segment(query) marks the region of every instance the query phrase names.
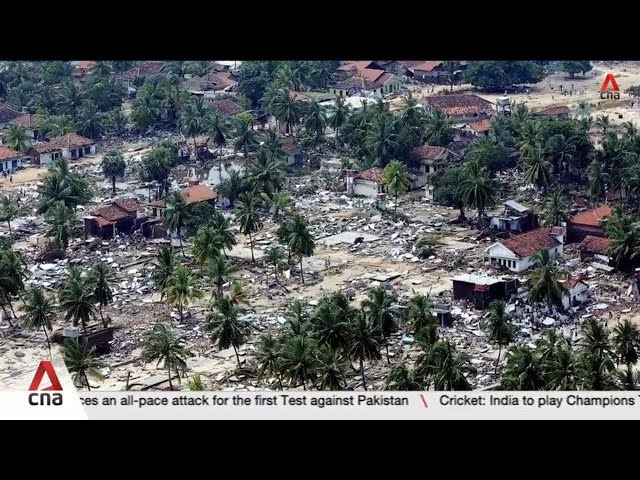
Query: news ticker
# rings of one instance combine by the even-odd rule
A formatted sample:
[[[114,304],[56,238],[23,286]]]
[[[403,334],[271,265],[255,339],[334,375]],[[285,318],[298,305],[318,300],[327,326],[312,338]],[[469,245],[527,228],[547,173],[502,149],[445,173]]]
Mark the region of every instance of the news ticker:
[[[366,392],[273,392],[77,392],[73,391],[55,392],[14,392],[0,392],[0,419],[36,418],[105,420],[110,419],[292,419],[412,419],[417,420],[494,419],[640,419],[640,395],[632,392]]]

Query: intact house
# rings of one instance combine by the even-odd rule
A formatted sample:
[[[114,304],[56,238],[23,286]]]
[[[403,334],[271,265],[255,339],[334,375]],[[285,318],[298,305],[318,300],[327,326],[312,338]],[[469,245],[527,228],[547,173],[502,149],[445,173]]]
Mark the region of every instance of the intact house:
[[[582,241],[579,246],[580,256],[581,260],[583,261],[589,258],[599,261],[605,265],[609,265],[610,261],[610,257],[608,253],[608,249],[611,244],[611,240],[605,237],[600,237],[589,235],[587,235]]]
[[[498,267],[504,267],[513,272],[523,272],[533,265],[532,256],[542,250],[547,250],[551,258],[561,256],[563,252],[563,234],[562,229],[554,228],[550,230],[546,228],[541,228],[517,235],[505,240],[501,240],[493,244],[486,249],[488,261],[491,266]]]
[[[11,172],[17,169],[22,167],[22,162],[24,155],[6,146],[0,146],[0,172],[5,173]]]
[[[304,164],[304,154],[301,148],[290,137],[286,137],[282,139],[281,144],[285,156],[284,161],[285,165],[290,166],[294,165],[301,166]]]
[[[538,227],[538,220],[537,216],[530,208],[512,200],[507,200],[503,205],[503,209],[489,214],[490,220],[490,228],[494,230],[520,233],[528,231]]]
[[[33,145],[27,150],[27,154],[31,159],[32,163],[39,165],[44,165],[52,163],[63,157],[73,160],[81,157],[96,154],[96,142],[93,140],[74,133],[69,133],[61,137],[54,138],[46,142]]]
[[[187,205],[203,202],[206,202],[214,206],[218,200],[219,194],[207,186],[196,181],[191,181],[192,185],[189,186],[180,190],[180,194],[182,198]],[[166,199],[161,199],[148,204],[152,209],[153,216],[157,217],[161,217],[163,212],[166,208]]]
[[[113,238],[119,232],[129,234],[133,232],[138,214],[143,208],[137,201],[127,198],[117,198],[111,202],[111,204],[100,207],[94,210],[88,215],[84,217],[84,223],[85,235],[90,236],[96,236],[105,239]]]
[[[423,97],[419,102],[428,110],[440,110],[450,118],[452,125],[459,128],[464,126],[465,124],[477,122],[481,120],[488,119],[495,111],[494,104],[474,94],[448,94]]]
[[[570,116],[570,108],[564,104],[559,106],[550,106],[539,110],[532,113],[532,116],[543,119],[568,119]]]
[[[375,167],[359,172],[355,172],[352,170],[348,170],[346,178],[347,195],[360,196],[371,198],[379,198],[380,194],[384,194],[386,190],[385,186],[382,182],[383,174],[383,169],[376,167]]]
[[[453,298],[456,300],[468,300],[474,303],[476,309],[485,309],[488,304],[495,300],[506,300],[510,294],[516,292],[518,287],[518,283],[517,279],[502,279],[474,274],[462,274],[453,278]]]
[[[137,78],[153,78],[159,76],[165,69],[167,65],[167,62],[161,61],[146,61],[124,72],[118,73],[114,77],[122,82],[128,87],[132,85]]]
[[[580,278],[573,277],[575,278],[569,278],[564,280],[560,279],[558,281],[562,289],[562,304],[565,309],[581,305],[588,301],[589,297],[589,285]]]
[[[23,126],[29,136],[33,140],[37,140],[42,138],[42,132],[36,115],[29,113],[24,113],[9,121],[8,125],[16,125]]]
[[[340,97],[349,97],[353,95],[372,96],[382,97],[382,96],[399,91],[401,86],[401,81],[396,75],[378,69],[364,68],[355,70],[353,76],[338,82],[328,87],[330,92],[334,95]]]
[[[415,148],[410,152],[410,156],[413,161],[419,165],[420,174],[425,175],[436,172],[437,170],[455,160],[460,160],[460,156],[445,147],[435,146],[424,145]]]
[[[462,128],[462,131],[468,132],[472,135],[479,137],[488,137],[490,132],[491,123],[491,119],[484,119],[479,121],[469,123]]]
[[[591,210],[584,211],[572,217],[567,224],[567,239],[569,243],[580,242],[588,235],[599,237],[604,237],[603,221],[612,215],[612,209],[609,205],[604,205]]]
[[[225,94],[229,94],[235,91],[238,84],[238,79],[233,73],[223,71],[219,72],[213,71],[201,77],[194,77],[186,81],[186,88],[192,95],[201,96],[207,102],[213,101],[220,95]]]

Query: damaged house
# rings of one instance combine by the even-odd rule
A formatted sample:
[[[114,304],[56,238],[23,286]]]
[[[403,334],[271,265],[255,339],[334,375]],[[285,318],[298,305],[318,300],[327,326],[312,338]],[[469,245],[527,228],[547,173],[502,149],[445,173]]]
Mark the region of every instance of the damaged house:
[[[504,267],[514,272],[522,272],[531,267],[534,263],[532,257],[542,250],[547,250],[551,258],[563,255],[563,231],[559,228],[555,227],[551,229],[541,228],[517,235],[505,240],[498,241],[487,248],[487,259],[490,265],[496,267]]]
[[[180,190],[180,194],[187,205],[202,202],[208,202],[213,206],[218,200],[218,193],[207,186],[195,181],[194,184]],[[166,208],[166,202],[164,198],[147,204],[153,209],[153,217],[161,217],[163,212]]]
[[[108,205],[100,207],[92,211],[90,215],[84,217],[85,235],[99,237],[105,239],[113,238],[118,233],[129,234],[133,232],[136,226],[136,221],[138,213],[144,209],[137,201],[126,198],[119,198],[114,200]]]
[[[54,138],[47,142],[33,145],[26,152],[34,165],[44,165],[56,162],[60,158],[64,157],[72,160],[89,155],[96,154],[96,142],[93,140],[74,133],[69,133],[61,137]]]
[[[420,175],[426,175],[436,172],[440,168],[447,165],[452,161],[461,159],[459,158],[461,157],[445,147],[423,145],[412,150],[410,154],[411,157],[414,162],[419,165]]]
[[[422,105],[428,110],[440,110],[448,116],[453,126],[461,127],[469,123],[474,123],[489,118],[495,111],[494,104],[474,94],[450,94],[446,95],[435,95],[422,98],[419,102]]]
[[[186,82],[186,88],[192,95],[201,96],[207,102],[213,101],[215,97],[221,94],[233,92],[238,84],[238,80],[233,73],[222,71],[213,71],[201,77],[193,77]]]
[[[490,229],[515,233],[522,233],[538,227],[538,220],[537,216],[530,208],[512,200],[507,200],[503,205],[504,209],[489,214],[490,218]]]
[[[6,146],[0,146],[0,173],[11,172],[17,169],[22,167],[22,162],[24,155]]]
[[[589,300],[590,292],[588,284],[584,282],[582,278],[577,277],[569,278],[564,280],[560,279],[558,281],[562,289],[562,303],[565,310],[571,307],[580,306]]]
[[[380,194],[384,194],[386,190],[385,186],[382,182],[383,174],[383,169],[375,167],[359,172],[351,170],[346,171],[346,179],[347,195],[360,196],[377,199]]]
[[[580,256],[581,260],[583,261],[589,258],[592,258],[606,265],[610,264],[610,258],[608,253],[608,249],[611,243],[611,240],[605,237],[600,237],[589,235],[587,235],[582,241],[579,246]]]
[[[569,243],[580,242],[587,236],[604,237],[603,221],[612,215],[612,207],[605,205],[579,213],[571,218],[567,223],[567,239]]]
[[[518,285],[517,279],[500,279],[498,278],[473,274],[462,274],[453,278],[453,298],[456,300],[468,300],[474,303],[476,309],[484,309],[494,300],[506,300],[510,294],[517,291]]]

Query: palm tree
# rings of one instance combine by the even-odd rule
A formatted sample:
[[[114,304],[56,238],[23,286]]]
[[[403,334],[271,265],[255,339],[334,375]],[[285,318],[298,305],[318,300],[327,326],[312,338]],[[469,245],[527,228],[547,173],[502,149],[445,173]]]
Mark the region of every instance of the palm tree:
[[[221,251],[223,247],[222,239],[219,234],[217,229],[211,225],[204,225],[199,227],[193,240],[192,253],[199,265],[204,265],[216,258],[220,256]]]
[[[222,250],[226,257],[226,250],[234,247],[237,243],[235,236],[230,227],[229,220],[224,215],[217,211],[213,218],[211,219],[210,224],[215,230],[217,236],[222,246]]]
[[[65,280],[58,294],[60,307],[65,313],[65,320],[73,320],[73,325],[76,326],[81,323],[85,336],[87,333],[87,323],[95,317],[95,307],[96,299],[94,293],[94,287],[89,277],[83,276],[83,272],[77,267],[71,267]]]
[[[112,185],[112,193],[116,195],[116,179],[124,176],[126,165],[122,153],[114,150],[111,150],[104,155],[102,162],[102,170],[104,176],[111,179]]]
[[[265,250],[265,260],[271,264],[274,268],[274,272],[276,283],[280,284],[278,276],[278,272],[284,262],[285,256],[283,249],[277,245],[273,245]]]
[[[315,137],[315,144],[318,144],[322,135],[324,135],[327,124],[326,114],[324,108],[319,105],[317,101],[314,100],[307,106],[305,115],[303,121],[304,127],[307,133]]]
[[[77,86],[70,81],[63,84],[60,97],[60,109],[65,113],[69,115],[72,119],[76,119],[83,102],[83,94]]]
[[[236,171],[232,171],[228,178],[224,179],[217,187],[218,193],[223,197],[229,200],[229,206],[233,209],[235,201],[246,191],[246,185],[242,176]]]
[[[533,151],[540,146],[542,134],[542,123],[538,121],[533,121],[525,120],[520,126],[517,145],[520,151],[522,157],[527,157],[531,156]],[[526,111],[526,116],[528,116],[528,108]],[[523,115],[525,114],[525,110],[523,110]]]
[[[227,141],[226,134],[226,128],[220,116],[218,115],[212,114],[211,119],[209,126],[209,133],[210,139],[216,147],[221,148],[226,146]],[[222,161],[222,155],[219,155],[219,164],[218,162],[219,171],[221,171]]]
[[[544,383],[547,389],[564,391],[575,389],[578,373],[578,365],[570,344],[563,336],[555,350],[553,355],[543,360],[542,365],[543,373],[545,378]]]
[[[376,326],[378,326],[383,336],[383,340],[386,351],[387,363],[390,364],[388,345],[388,337],[397,329],[397,313],[394,309],[394,304],[397,299],[395,295],[389,293],[381,286],[369,290],[367,297],[362,301],[362,307],[365,311],[367,315]]]
[[[548,250],[544,249],[533,255],[532,258],[534,269],[530,278],[530,289],[529,293],[531,302],[543,302],[550,306],[555,305],[559,308],[563,308],[562,299],[562,288],[560,284],[556,279],[557,273]]]
[[[640,332],[637,326],[633,324],[627,319],[622,322],[617,324],[613,331],[613,344],[619,360],[627,366],[627,372],[625,386],[628,389],[633,386],[633,377],[632,366],[638,363],[638,350],[640,343]]]
[[[8,226],[9,234],[10,239],[12,236],[11,221],[16,218],[16,217],[19,212],[19,208],[17,204],[8,196],[4,196],[0,205],[0,221],[6,221]]]
[[[189,391],[205,391],[206,389],[200,374],[196,373],[197,374],[193,374],[191,379],[189,380],[188,385]]]
[[[9,147],[13,149],[23,153],[28,149],[31,144],[31,138],[24,126],[15,124],[10,124],[7,129],[4,140],[4,144]]]
[[[282,352],[282,370],[289,381],[290,386],[296,386],[301,384],[306,392],[306,385],[307,381],[312,380],[316,361],[314,357],[314,352],[316,348],[315,342],[307,337],[303,336],[295,336],[285,341]]]
[[[346,123],[349,117],[349,106],[345,103],[345,99],[341,97],[336,96],[334,103],[331,109],[331,114],[328,119],[328,125],[334,129],[336,133],[336,140],[340,140],[340,133],[342,128]]]
[[[281,369],[281,354],[280,356],[281,345],[278,339],[271,333],[267,333],[260,336],[256,352],[256,359],[259,365],[258,372],[258,378],[277,378],[280,390],[283,389]]]
[[[286,132],[294,136],[294,128],[299,122],[302,115],[302,109],[300,104],[298,101],[294,100],[288,89],[282,89],[278,91],[272,103],[272,108],[273,114],[278,121],[285,124]]]
[[[533,350],[527,346],[515,346],[510,348],[507,354],[507,361],[501,377],[501,388],[508,390],[518,390],[533,391],[538,390],[544,387],[544,382],[542,369],[539,360],[535,355]]]
[[[346,383],[346,377],[345,372],[347,367],[347,363],[342,354],[334,349],[329,344],[324,344],[316,350],[314,370],[314,384],[318,390],[344,390]]]
[[[212,291],[212,298],[216,294],[219,299],[222,295],[222,290],[224,285],[228,280],[231,274],[235,272],[236,269],[228,259],[223,256],[218,255],[218,256],[211,259],[207,264],[206,275],[211,278],[216,289]]]
[[[81,388],[85,386],[90,392],[91,388],[88,377],[102,378],[99,369],[105,366],[95,355],[95,347],[89,347],[88,343],[76,337],[66,339],[63,346],[63,358],[66,366],[71,374],[75,385]]]
[[[606,136],[609,131],[611,127],[611,123],[608,115],[601,115],[596,117],[596,126],[602,129],[602,136]]]
[[[592,318],[587,320],[583,326],[579,343],[579,356],[581,375],[580,373],[582,387],[589,390],[606,390],[611,384],[611,379],[610,374],[615,368],[612,358],[613,354],[608,329],[596,320]]]
[[[280,159],[285,156],[285,154],[280,137],[276,131],[272,129],[267,129],[266,136],[262,147],[270,154],[272,158]]]
[[[565,198],[560,190],[553,190],[547,198],[545,205],[545,223],[549,226],[559,226],[569,218],[567,207],[566,208],[567,203]]]
[[[551,175],[552,167],[551,163],[547,160],[544,152],[540,146],[537,146],[522,157],[526,167],[524,179],[527,184],[531,184],[544,189],[551,183]]]
[[[407,318],[411,323],[414,333],[418,332],[428,324],[437,323],[436,319],[432,312],[433,305],[429,297],[421,294],[417,294],[409,299],[407,311]]]
[[[467,206],[478,209],[478,225],[482,227],[482,218],[486,207],[492,205],[495,200],[495,188],[489,176],[487,168],[483,166],[477,161],[470,161],[465,164],[462,185],[462,196],[464,202]]]
[[[336,292],[326,296],[321,299],[315,311],[311,320],[312,334],[318,341],[320,345],[328,345],[337,350],[345,351],[349,348],[351,333],[351,322],[354,312],[347,299],[342,292]]]
[[[410,368],[404,362],[393,366],[388,374],[386,379],[385,390],[400,391],[417,391],[424,390],[425,386],[420,374],[419,374],[415,368]]]
[[[495,371],[496,375],[500,359],[502,347],[507,346],[512,343],[515,337],[515,331],[510,316],[506,311],[506,305],[504,301],[498,300],[493,300],[488,307],[488,316],[485,321],[485,328],[489,341],[498,344],[499,350],[495,366]]]
[[[431,348],[428,355],[429,361],[428,367],[426,371],[434,390],[472,390],[467,375],[475,373],[475,369],[471,365],[469,356],[466,353],[458,352],[454,346],[448,341],[437,341]]]
[[[441,146],[445,146],[449,144],[453,138],[452,129],[448,117],[441,110],[437,109],[428,114],[425,119],[425,129],[423,134],[422,141],[428,145]]]
[[[589,165],[587,172],[588,185],[590,194],[598,198],[605,194],[607,181],[606,180],[607,176],[602,162],[599,158],[594,158]]]
[[[460,62],[456,61],[444,61],[442,65],[444,69],[447,73],[449,78],[450,84],[450,91],[453,92],[453,88],[455,80],[455,73],[460,67]]]
[[[394,130],[394,126],[391,120],[386,116],[377,116],[365,136],[365,145],[369,153],[375,164],[383,166],[387,163],[388,159],[392,157],[396,150],[398,145],[397,140],[398,135]]]
[[[191,269],[184,265],[179,265],[174,270],[172,274],[168,279],[165,288],[165,295],[169,304],[178,308],[180,317],[182,320],[184,308],[190,305],[194,301],[202,298],[203,294],[197,285]]]
[[[176,233],[179,239],[181,251],[184,257],[184,248],[182,240],[181,230],[185,219],[188,214],[187,208],[188,208],[186,203],[179,192],[174,192],[169,198],[166,204],[166,208],[163,214],[163,218],[166,228],[170,231]]]
[[[300,260],[301,276],[302,282],[304,285],[304,274],[302,261],[304,257],[312,256],[315,248],[315,243],[311,234],[308,229],[308,222],[301,214],[295,213],[290,225],[288,240],[289,252],[294,255],[298,255]]]
[[[249,194],[242,194],[238,203],[238,220],[240,224],[240,232],[245,235],[249,235],[249,240],[252,258],[252,261],[255,263],[252,234],[260,230],[264,226],[258,210],[259,204],[259,198],[253,193]]]
[[[82,106],[77,117],[76,128],[79,133],[93,139],[99,139],[105,127],[105,114],[99,111],[95,103],[87,100],[83,102]]]
[[[267,150],[261,150],[258,154],[256,161],[252,166],[248,174],[250,182],[255,190],[271,195],[275,192],[279,191],[284,177],[283,164],[281,161],[275,159],[269,154]]]
[[[605,236],[611,240],[610,244],[607,249],[607,254],[613,258],[618,268],[623,268],[629,270],[635,265],[636,259],[640,253],[640,226],[631,216],[616,208],[613,215],[609,218],[605,224],[604,229]]]
[[[568,138],[561,134],[557,134],[548,139],[546,146],[546,149],[553,164],[554,170],[559,173],[562,169],[566,170],[571,163],[574,161],[577,149],[575,144],[572,138]]]
[[[283,336],[289,338],[300,335],[305,336],[310,327],[309,318],[305,303],[301,300],[297,299],[291,305],[288,317],[283,327]]]
[[[364,314],[358,314],[353,322],[351,344],[348,351],[349,358],[353,361],[359,362],[360,372],[362,377],[363,387],[366,391],[366,380],[364,370],[364,361],[375,361],[381,359],[380,349],[381,333],[380,326],[375,324],[367,319]]]
[[[411,183],[407,171],[406,165],[398,160],[395,160],[387,164],[384,169],[382,181],[389,191],[394,194],[394,214],[397,214],[398,195],[404,193],[409,189]]]
[[[154,269],[153,269],[151,278],[155,286],[161,293],[161,301],[164,297],[166,287],[169,279],[172,275],[176,266],[176,261],[173,248],[170,246],[161,246],[157,253],[155,258],[156,262]]]
[[[52,244],[56,249],[66,250],[73,233],[73,223],[75,219],[73,214],[62,202],[58,202],[50,209],[46,217],[46,220],[49,225],[49,229],[47,231],[47,236],[53,238]]]
[[[113,299],[112,291],[110,285],[113,280],[113,275],[111,269],[106,263],[101,261],[94,265],[90,273],[91,280],[94,287],[94,297],[99,305],[99,313],[105,329],[108,325],[104,318],[102,310],[103,306],[109,305]]]
[[[169,384],[169,389],[173,391],[172,378],[172,371],[175,370],[178,375],[178,379],[180,382],[180,374],[186,375],[186,359],[193,355],[185,346],[183,338],[177,337],[168,324],[157,323],[143,344],[142,355],[143,362],[150,362],[157,361],[158,368],[162,362],[162,367],[167,369]]]
[[[47,331],[52,331],[52,319],[55,313],[53,302],[45,293],[44,288],[35,286],[27,292],[25,306],[24,324],[26,328],[34,330],[41,328],[45,335],[50,357],[51,357],[51,344]]]
[[[238,367],[240,367],[240,360],[238,350],[239,347],[246,342],[250,333],[251,327],[246,320],[238,318],[239,311],[228,296],[220,296],[215,302],[212,309],[206,316],[207,328],[211,333],[211,341],[218,344],[218,348],[221,350],[233,347],[237,359]]]
[[[283,64],[275,73],[274,83],[280,88],[294,90],[299,87],[299,78],[291,68],[289,65]]]
[[[253,127],[253,120],[251,116],[246,116],[241,114],[237,114],[234,120],[235,134],[235,139],[233,145],[236,152],[241,151],[243,152],[245,160],[245,165],[247,164],[249,152],[254,150],[254,149],[258,144]]]
[[[285,192],[277,191],[269,195],[265,192],[261,192],[260,196],[267,204],[271,206],[271,210],[273,211],[273,220],[278,221],[280,217],[280,212],[287,212],[292,202],[291,195]]]

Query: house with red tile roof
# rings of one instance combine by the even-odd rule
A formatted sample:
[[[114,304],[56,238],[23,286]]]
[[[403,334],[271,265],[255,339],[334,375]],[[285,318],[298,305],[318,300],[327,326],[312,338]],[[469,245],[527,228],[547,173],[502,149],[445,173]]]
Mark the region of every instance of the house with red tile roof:
[[[206,185],[202,184],[195,180],[191,185],[180,190],[180,194],[186,204],[189,205],[194,203],[207,202],[213,205],[218,201],[219,196],[217,192]],[[153,216],[161,216],[161,212],[166,208],[166,199],[161,199],[149,203],[148,206],[153,208]]]
[[[11,106],[7,104],[0,102],[0,129],[4,128],[11,120],[22,115],[21,113]]]
[[[420,80],[432,83],[438,83],[448,78],[448,72],[444,69],[442,61],[422,61],[413,65],[408,69],[413,73],[413,77]]]
[[[553,106],[546,107],[532,113],[532,116],[545,119],[554,118],[568,119],[570,115],[570,108],[565,105],[557,105]]]
[[[37,115],[26,112],[19,116],[14,118],[7,123],[10,125],[18,125],[24,127],[27,133],[31,139],[37,139],[41,137],[41,132],[39,122]]]
[[[356,172],[351,170],[347,171],[346,181],[347,183],[347,194],[355,196],[361,196],[371,198],[378,198],[379,194],[386,192],[386,188],[382,182],[383,174],[383,169],[376,167],[374,167],[360,172]]]
[[[410,153],[411,158],[419,165],[420,174],[426,174],[433,173],[441,167],[446,165],[452,161],[461,159],[459,158],[461,157],[445,147],[437,146],[422,145],[413,149]]]
[[[349,97],[355,95],[368,96],[373,95],[381,97],[400,90],[401,80],[394,73],[387,72],[374,62],[368,61],[360,61],[356,62],[348,62],[337,69],[345,73],[350,76],[329,86],[329,92],[336,96],[343,97]]]
[[[143,206],[133,199],[125,198],[117,198],[109,204],[95,209],[89,215],[84,217],[85,234],[89,236],[97,236],[106,239],[113,238],[118,232],[126,234],[132,233],[138,213],[143,210]]]
[[[567,237],[569,243],[580,242],[588,235],[599,237],[604,237],[603,222],[613,214],[612,209],[609,205],[605,205],[579,213],[571,218],[567,223]]]
[[[533,265],[532,256],[543,250],[547,250],[552,258],[563,255],[563,237],[562,232],[556,231],[552,231],[546,228],[539,228],[528,232],[513,236],[507,239],[498,241],[486,248],[488,262],[491,266],[498,267],[503,267],[513,272],[523,272]]]
[[[589,235],[587,235],[582,241],[579,246],[581,260],[584,260],[588,258],[593,258],[602,262],[607,265],[609,264],[610,260],[608,249],[611,244],[611,240],[605,237],[600,237]]]
[[[206,98],[212,98],[217,94],[233,92],[238,84],[238,79],[233,73],[222,71],[221,72],[213,71],[201,77],[194,77],[186,81],[186,89],[193,95],[202,96]]]
[[[49,141],[32,145],[26,152],[34,164],[39,165],[44,165],[52,163],[63,157],[72,160],[89,155],[94,155],[96,152],[96,142],[93,140],[74,133],[69,133],[60,137],[54,138]]]
[[[565,279],[558,279],[558,282],[562,290],[562,302],[564,309],[581,305],[588,301],[590,294],[590,286],[580,277],[570,277]]]
[[[493,103],[475,94],[444,94],[424,97],[418,101],[422,105],[428,110],[440,110],[448,116],[454,125],[473,123],[486,119],[495,113],[495,107]]]
[[[25,156],[19,152],[12,149],[6,146],[0,146],[0,173],[11,172],[16,169],[22,167],[22,161]]]

